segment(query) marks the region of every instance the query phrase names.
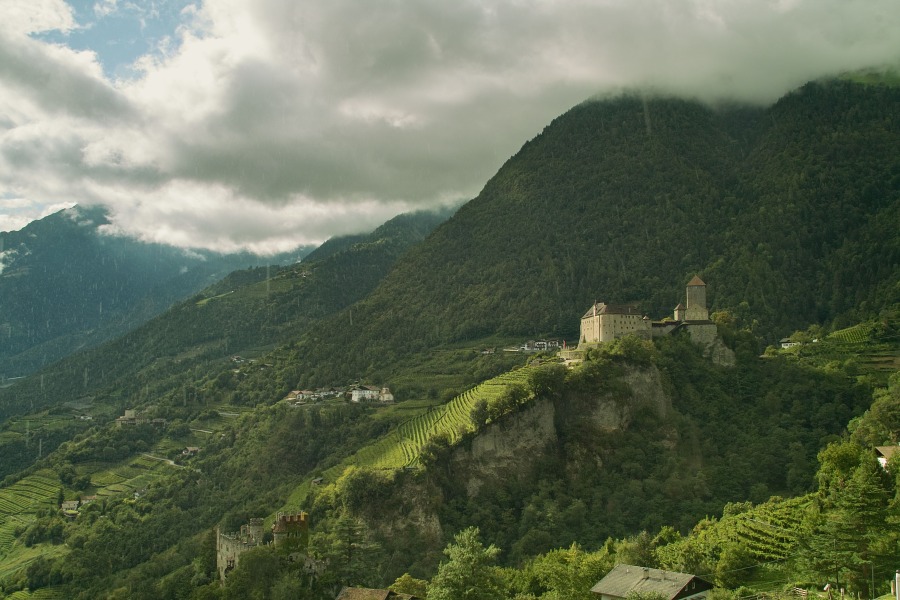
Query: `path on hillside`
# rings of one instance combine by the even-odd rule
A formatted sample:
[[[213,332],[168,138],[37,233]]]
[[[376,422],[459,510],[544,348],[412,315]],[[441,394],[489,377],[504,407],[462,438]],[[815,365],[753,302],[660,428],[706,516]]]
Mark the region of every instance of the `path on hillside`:
[[[161,457],[155,456],[151,454],[147,453],[141,453],[141,455],[147,458],[163,462],[169,465],[180,469],[184,469],[185,467],[181,465],[176,464],[173,460]]]

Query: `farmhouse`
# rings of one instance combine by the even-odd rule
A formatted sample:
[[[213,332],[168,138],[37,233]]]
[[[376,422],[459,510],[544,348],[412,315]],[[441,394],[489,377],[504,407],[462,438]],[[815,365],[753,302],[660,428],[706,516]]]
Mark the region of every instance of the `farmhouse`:
[[[380,388],[368,386],[359,386],[351,391],[351,402],[357,403],[364,402],[375,402],[390,403],[394,401],[394,397],[389,388],[385,387]]]
[[[887,469],[888,463],[895,454],[900,454],[900,446],[896,445],[891,446],[881,446],[875,447],[875,451],[877,459],[882,468]]]
[[[661,595],[665,600],[702,600],[713,586],[708,582],[694,575],[651,568],[619,564],[591,589],[592,593],[600,596],[601,600],[623,600],[632,593]]]

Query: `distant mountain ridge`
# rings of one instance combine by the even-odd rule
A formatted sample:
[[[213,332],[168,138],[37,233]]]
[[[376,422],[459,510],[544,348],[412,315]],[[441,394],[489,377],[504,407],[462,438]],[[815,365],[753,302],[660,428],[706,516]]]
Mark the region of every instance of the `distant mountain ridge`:
[[[233,270],[270,261],[298,260],[311,249],[306,248],[274,257],[259,257],[248,253],[220,254],[204,251],[190,251],[102,233],[101,227],[109,223],[103,208],[76,206],[31,223],[21,230],[0,233],[0,375],[7,377],[24,375],[75,350],[89,347],[122,334],[166,309],[175,302],[209,285]]]

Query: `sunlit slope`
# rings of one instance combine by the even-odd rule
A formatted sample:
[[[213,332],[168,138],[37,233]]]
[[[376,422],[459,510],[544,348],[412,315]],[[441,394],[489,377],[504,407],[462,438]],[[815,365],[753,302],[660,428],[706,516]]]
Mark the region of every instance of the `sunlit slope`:
[[[472,409],[480,402],[490,405],[512,388],[526,386],[534,367],[521,367],[486,381],[468,390],[442,405],[421,408],[421,413],[404,422],[385,436],[361,448],[342,462],[319,475],[324,482],[334,482],[348,466],[375,469],[398,469],[420,466],[421,453],[428,442],[438,437],[444,437],[450,445],[458,441],[463,435],[476,429],[471,417]],[[302,504],[310,488],[310,481],[306,481],[294,493],[289,504]]]

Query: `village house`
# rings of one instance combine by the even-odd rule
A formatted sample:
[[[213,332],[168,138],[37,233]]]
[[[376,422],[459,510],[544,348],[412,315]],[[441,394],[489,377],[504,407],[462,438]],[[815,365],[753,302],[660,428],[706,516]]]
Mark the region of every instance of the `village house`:
[[[157,427],[165,427],[167,423],[167,420],[163,418],[158,418],[150,419],[133,409],[125,409],[123,416],[117,417],[115,421],[117,427],[128,426],[133,426],[145,424],[151,424]]]
[[[892,457],[900,452],[900,445],[895,445],[891,446],[881,446],[875,447],[876,458],[883,469],[887,470],[887,466]]]
[[[351,390],[351,397],[350,401],[356,403],[377,402],[386,403],[390,403],[394,402],[394,397],[389,388],[384,386],[380,388],[376,387],[360,385]]]
[[[555,350],[560,347],[560,341],[555,339],[553,340],[529,340],[519,348],[521,351],[530,352],[538,352],[542,351]]]
[[[80,508],[89,504],[95,501],[97,497],[96,495],[91,495],[89,496],[85,496],[75,500],[63,501],[60,506],[60,509],[64,516],[70,519],[75,519],[78,515]]]
[[[76,500],[62,502],[60,508],[64,516],[70,519],[76,518],[78,513],[78,509],[80,505],[80,501]]]
[[[592,593],[600,596],[600,600],[623,600],[632,593],[659,595],[665,600],[702,600],[713,587],[711,583],[694,575],[689,574],[624,564],[619,564],[591,589]]]

